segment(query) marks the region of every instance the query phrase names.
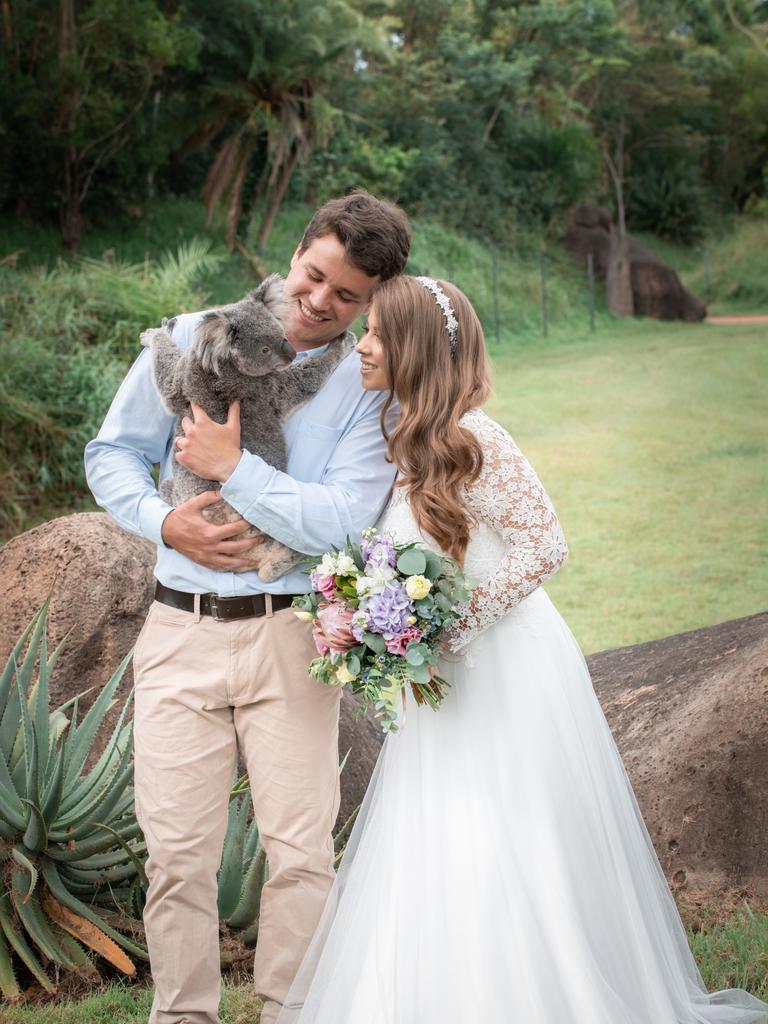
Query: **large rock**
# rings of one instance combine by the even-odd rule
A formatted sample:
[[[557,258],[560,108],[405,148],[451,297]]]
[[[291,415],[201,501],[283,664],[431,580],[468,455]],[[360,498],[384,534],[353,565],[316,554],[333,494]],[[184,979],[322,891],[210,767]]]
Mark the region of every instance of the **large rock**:
[[[56,706],[88,688],[92,691],[82,704],[86,708],[134,644],[152,598],[155,546],[120,529],[104,513],[80,513],[53,520],[12,539],[0,551],[0,577],[7,580],[5,607],[0,620],[0,662],[3,666],[19,635],[52,590],[49,620],[51,646],[67,638],[52,679],[51,702]],[[342,778],[342,803],[338,820],[343,823],[361,801],[381,744],[380,730],[370,719],[355,720],[356,703],[345,693],[342,704],[339,746],[342,756],[352,750]],[[95,749],[99,753],[132,685],[132,674],[128,671],[118,692],[118,703],[109,716]]]
[[[663,319],[678,319],[686,321],[700,321],[706,316],[706,305],[683,286],[674,270],[666,265],[655,253],[629,236],[629,255],[634,312],[639,315]],[[589,252],[593,255],[595,273],[605,280],[608,269],[611,240],[616,234],[609,210],[581,205],[573,208],[569,217],[569,226],[564,241],[567,248],[586,266]]]
[[[746,885],[768,897],[768,636],[768,612],[648,643],[595,654],[588,659],[595,688],[623,758],[659,858],[672,885],[731,887]]]
[[[152,598],[154,547],[150,543],[120,530],[104,513],[82,513],[54,519],[14,538],[0,549],[0,577],[6,580],[6,602],[0,622],[0,661],[2,665],[24,627],[52,591],[49,615],[49,636],[52,646],[67,638],[52,678],[51,701],[54,706],[89,688],[92,692],[83,704],[88,706],[97,692],[131,649]],[[131,673],[126,673],[119,696],[126,697],[132,685]]]

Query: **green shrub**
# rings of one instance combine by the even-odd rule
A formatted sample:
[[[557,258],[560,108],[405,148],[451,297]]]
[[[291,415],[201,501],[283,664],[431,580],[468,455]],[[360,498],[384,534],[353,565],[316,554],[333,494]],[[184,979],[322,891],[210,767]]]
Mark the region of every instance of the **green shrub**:
[[[633,230],[653,232],[657,236],[688,245],[702,238],[710,218],[710,201],[700,168],[692,156],[684,152],[660,151],[643,154],[634,164],[631,182],[627,190],[627,219]]]
[[[139,353],[139,331],[168,315],[201,308],[206,302],[196,282],[221,264],[221,255],[209,251],[209,244],[192,239],[156,262],[129,265],[110,258],[99,260],[86,258],[74,264],[61,261],[51,268],[38,268],[24,273],[3,267],[0,281],[0,358],[4,370],[0,386],[0,531],[5,537],[34,522],[36,510],[71,509],[89,500],[83,474],[82,448],[97,432],[111,400],[130,362]]]

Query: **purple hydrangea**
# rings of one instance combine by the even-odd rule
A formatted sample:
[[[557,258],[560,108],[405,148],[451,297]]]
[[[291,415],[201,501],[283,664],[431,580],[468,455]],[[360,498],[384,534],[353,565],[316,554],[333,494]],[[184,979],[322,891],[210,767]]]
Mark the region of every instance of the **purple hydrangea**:
[[[365,612],[372,630],[388,640],[400,635],[404,632],[408,625],[407,619],[412,613],[412,606],[404,587],[400,582],[394,580],[387,583],[382,591],[371,596],[365,606]]]
[[[385,566],[396,567],[397,555],[391,538],[385,535],[376,535],[372,538],[363,540],[361,547],[362,556],[366,564],[366,572],[371,568]]]

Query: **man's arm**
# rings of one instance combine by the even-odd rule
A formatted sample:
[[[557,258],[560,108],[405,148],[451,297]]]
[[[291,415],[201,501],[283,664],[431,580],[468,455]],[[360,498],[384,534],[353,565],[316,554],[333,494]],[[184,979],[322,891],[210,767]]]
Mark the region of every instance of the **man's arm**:
[[[319,483],[304,482],[275,469],[258,456],[244,451],[234,471],[222,486],[221,494],[242,516],[268,534],[296,550],[308,553],[321,553],[333,545],[342,545],[348,535],[353,536],[374,523],[383,507],[392,485],[396,469],[386,459],[386,447],[380,424],[381,395],[364,394],[359,413],[337,443]]]
[[[155,390],[152,379],[150,353],[145,349],[133,364],[115,396],[97,437],[86,445],[85,456],[86,479],[96,500],[123,529],[145,537],[158,545],[163,543],[161,535],[162,525],[171,508],[158,494],[152,475],[152,465],[164,461],[173,429],[174,417],[165,412]]]

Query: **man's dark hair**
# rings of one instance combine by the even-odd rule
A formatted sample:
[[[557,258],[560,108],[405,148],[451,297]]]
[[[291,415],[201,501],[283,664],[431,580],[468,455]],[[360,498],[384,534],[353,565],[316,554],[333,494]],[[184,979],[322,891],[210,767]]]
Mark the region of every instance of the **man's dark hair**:
[[[318,209],[305,230],[299,246],[299,254],[303,253],[316,238],[334,233],[344,247],[350,262],[370,277],[379,276],[382,282],[402,273],[407,263],[411,240],[411,229],[406,213],[397,206],[377,198],[364,190],[356,190],[345,196],[331,199]]]

